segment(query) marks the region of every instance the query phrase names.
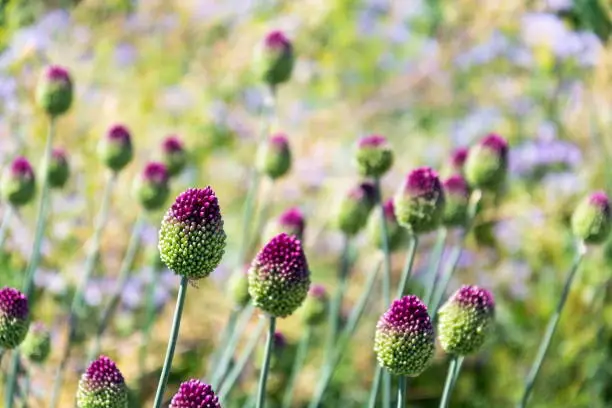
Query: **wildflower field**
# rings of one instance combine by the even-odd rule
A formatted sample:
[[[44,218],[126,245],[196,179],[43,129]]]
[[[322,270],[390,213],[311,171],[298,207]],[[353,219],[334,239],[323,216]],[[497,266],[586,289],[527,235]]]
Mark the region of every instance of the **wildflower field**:
[[[0,2],[0,406],[7,408],[154,408],[517,407],[612,408],[612,181],[612,7],[607,0],[468,1],[422,0],[5,0]]]

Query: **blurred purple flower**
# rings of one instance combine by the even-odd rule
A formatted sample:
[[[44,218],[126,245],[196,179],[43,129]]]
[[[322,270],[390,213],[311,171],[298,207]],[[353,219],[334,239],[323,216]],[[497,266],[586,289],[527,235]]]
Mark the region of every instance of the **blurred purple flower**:
[[[511,149],[509,159],[510,170],[511,174],[521,177],[532,176],[542,177],[551,172],[570,171],[575,170],[582,163],[582,155],[580,149],[574,144],[570,142],[556,139],[554,137],[554,129],[544,129],[541,137],[533,141],[529,141],[522,144]]]
[[[144,300],[145,290],[142,280],[138,277],[131,277],[127,282],[121,294],[121,302],[124,307],[131,310],[138,309],[136,308],[140,307]]]
[[[114,56],[116,64],[120,67],[124,68],[130,66],[134,64],[138,57],[138,52],[136,48],[132,44],[126,43],[121,43],[116,46],[114,52]]]
[[[34,283],[36,287],[43,289],[46,293],[50,293],[54,295],[60,295],[64,294],[67,288],[67,284],[65,280],[61,274],[57,271],[53,270],[47,270],[39,269],[34,277]]]

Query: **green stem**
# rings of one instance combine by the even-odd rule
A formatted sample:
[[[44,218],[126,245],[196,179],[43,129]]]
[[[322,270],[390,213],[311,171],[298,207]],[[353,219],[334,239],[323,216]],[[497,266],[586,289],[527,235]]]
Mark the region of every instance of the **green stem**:
[[[397,298],[401,298],[403,295],[409,282],[411,275],[415,257],[416,251],[418,244],[418,235],[412,235],[411,237],[408,251],[405,264],[400,280],[396,296]],[[386,306],[389,307],[389,305]]]
[[[407,381],[405,376],[400,376],[399,379],[398,395],[397,402],[397,408],[404,408],[406,405],[406,385]]]
[[[125,256],[121,264],[117,284],[106,306],[101,315],[102,317],[100,321],[94,342],[89,354],[87,361],[91,361],[99,351],[102,337],[108,326],[116,310],[130,275],[136,254],[140,246],[141,231],[145,220],[141,214],[135,221],[129,241]]]
[[[86,259],[82,278],[74,294],[68,318],[68,336],[63,348],[59,365],[56,374],[51,399],[50,407],[55,408],[58,403],[64,376],[64,372],[71,354],[73,344],[76,338],[77,332],[77,327],[82,314],[84,299],[84,293],[87,287],[89,281],[95,269],[97,259],[99,254],[100,242],[103,230],[107,222],[110,208],[110,200],[117,175],[114,171],[110,175],[105,187],[103,194],[100,212],[97,217],[90,249]]]
[[[237,360],[236,364],[229,373],[222,385],[218,394],[220,401],[223,402],[227,397],[241,373],[243,373],[246,365],[256,346],[265,326],[266,321],[262,318],[256,328],[252,333],[250,338],[243,351]]]
[[[452,391],[457,364],[457,357],[453,356],[449,364],[447,375],[443,392],[439,407],[442,408],[446,408],[448,405]]]
[[[371,386],[369,399],[368,404],[368,408],[375,408],[377,403],[378,391],[380,385],[382,374],[382,368],[377,362],[376,366],[374,378]]]
[[[165,359],[157,389],[154,404],[154,408],[160,408],[163,401],[163,397],[169,376],[179,332],[181,319],[188,283],[188,278],[184,276],[181,279],[171,330]]]
[[[545,334],[540,344],[537,354],[526,380],[524,392],[519,407],[523,408],[526,407],[540,369],[558,324],[572,284],[577,271],[586,252],[586,248],[582,242],[579,242],[576,254],[574,258],[572,266],[566,279],[564,287],[560,298],[554,313],[549,320]]]
[[[274,339],[276,323],[276,316],[269,316],[269,328],[266,342],[266,346],[264,358],[262,366],[261,371],[258,389],[257,408],[264,408],[265,404],[266,394],[266,387],[271,358],[274,346]]]
[[[294,388],[299,374],[305,361],[312,331],[312,326],[306,326],[296,352],[296,355],[284,397],[282,406],[286,408],[291,408],[292,406]]]
[[[227,324],[226,324],[222,333],[219,339],[219,348],[213,351],[211,358],[212,361],[208,370],[209,371],[218,368],[221,358],[224,354],[227,347],[228,342],[232,336],[232,335],[235,330],[238,317],[240,315],[241,309],[233,307],[230,311]],[[215,372],[208,372],[206,377],[210,379]]]
[[[9,205],[8,205],[3,215],[1,224],[0,225],[0,250],[2,249],[7,235],[9,222],[13,215],[14,211],[13,207]]]
[[[32,295],[34,290],[34,277],[39,265],[41,253],[41,249],[46,223],[46,217],[50,187],[47,176],[52,150],[53,141],[56,130],[56,117],[50,117],[48,131],[42,163],[41,174],[44,174],[41,190],[37,214],[37,220],[36,229],[33,246],[30,258],[25,274],[23,286],[23,292],[28,300],[30,310],[34,310],[35,299]],[[19,365],[19,353],[17,349],[13,352],[7,384],[6,401],[5,408],[13,408]]]
[[[241,336],[245,330],[255,310],[254,305],[250,304],[245,308],[243,309],[236,325],[236,327],[232,332],[228,342],[221,357],[218,365],[213,372],[211,384],[214,388],[218,388],[222,381],[228,369],[237,346],[240,340]]]
[[[324,365],[316,387],[314,396],[308,408],[316,408],[320,405],[323,395],[333,376],[334,371],[341,359],[347,347],[349,342],[355,331],[375,282],[379,270],[382,262],[378,262],[375,268],[368,277],[364,285],[364,289],[357,303],[349,316],[347,323],[339,337],[331,359]]]
[[[427,273],[427,278],[426,291],[424,299],[424,303],[430,307],[431,305],[433,295],[436,289],[436,285],[438,282],[438,272],[444,248],[447,235],[447,229],[444,227],[439,227],[435,245],[431,253]]]
[[[334,348],[340,328],[341,312],[344,294],[346,290],[349,265],[350,237],[346,234],[344,238],[342,251],[340,257],[340,263],[338,271],[338,284],[333,298],[330,305],[329,312],[329,327],[326,341],[325,356],[325,360],[328,361],[332,356],[332,352]]]

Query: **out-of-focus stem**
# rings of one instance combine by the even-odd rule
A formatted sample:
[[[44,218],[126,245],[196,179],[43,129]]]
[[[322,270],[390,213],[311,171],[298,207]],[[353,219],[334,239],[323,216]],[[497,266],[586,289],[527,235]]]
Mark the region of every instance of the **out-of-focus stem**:
[[[264,358],[261,370],[259,384],[258,389],[257,408],[265,408],[266,393],[266,389],[267,381],[271,358],[274,346],[274,341],[276,322],[276,316],[269,316],[269,326],[268,333],[266,341],[266,345]]]
[[[447,229],[444,227],[439,227],[437,234],[436,242],[430,256],[427,274],[426,292],[423,300],[425,304],[431,307],[432,299],[436,289],[436,285],[438,281],[438,271],[443,253],[447,234]]]
[[[312,327],[308,325],[305,329],[298,346],[292,370],[287,386],[283,401],[283,407],[287,408],[291,408],[293,399],[294,388],[299,374],[305,361],[312,331]]]
[[[405,376],[400,376],[399,379],[398,395],[397,402],[397,408],[405,408],[406,404],[406,388],[407,380]]]
[[[404,268],[401,276],[396,295],[396,298],[401,298],[403,295],[410,280],[414,262],[417,247],[418,247],[418,235],[412,235],[411,237]]]
[[[329,313],[329,318],[328,333],[326,341],[325,356],[325,360],[327,361],[331,358],[340,327],[341,313],[343,298],[346,290],[349,265],[350,237],[345,234],[344,239],[343,246],[340,257],[340,261],[338,271],[338,284],[333,298],[330,304]]]
[[[3,247],[4,243],[5,242],[8,230],[8,226],[13,215],[14,210],[12,206],[8,205],[6,208],[2,218],[2,221],[0,225],[0,251]]]

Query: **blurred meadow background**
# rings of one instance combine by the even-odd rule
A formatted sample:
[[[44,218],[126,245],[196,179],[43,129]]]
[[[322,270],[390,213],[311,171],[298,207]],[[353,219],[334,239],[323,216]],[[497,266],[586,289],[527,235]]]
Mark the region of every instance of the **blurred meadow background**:
[[[492,338],[482,352],[466,360],[452,399],[451,407],[512,407],[518,399],[547,321],[559,296],[573,255],[569,218],[578,200],[593,190],[612,191],[612,51],[610,45],[612,6],[605,0],[478,1],[370,0],[142,0],[91,0],[74,1],[3,0],[0,18],[0,167],[22,154],[37,167],[44,148],[47,120],[34,102],[34,89],[42,68],[53,63],[69,68],[76,88],[71,111],[59,119],[54,145],[65,149],[72,172],[65,188],[52,191],[50,213],[35,281],[37,305],[32,315],[52,329],[52,352],[47,364],[30,366],[32,407],[46,407],[66,333],[66,309],[79,282],[106,178],[106,168],[95,158],[98,141],[111,125],[123,122],[132,132],[135,159],[118,176],[94,274],[84,292],[90,318],[81,322],[82,339],[95,332],[97,316],[113,290],[134,221],[142,209],[132,193],[132,181],[148,161],[160,159],[162,139],[175,134],[183,141],[190,160],[184,172],[171,182],[171,194],[162,210],[146,213],[139,249],[117,311],[100,349],[116,361],[132,389],[140,389],[131,406],[150,406],[163,361],[179,278],[165,269],[155,276],[156,317],[141,379],[138,359],[147,283],[151,277],[160,219],[174,197],[186,188],[212,186],[219,198],[229,242],[222,263],[210,277],[189,290],[167,395],[188,377],[204,378],[233,304],[226,291],[228,278],[238,267],[245,197],[254,160],[265,92],[252,70],[253,49],[269,30],[282,29],[293,42],[296,59],[292,79],[279,88],[273,130],[288,134],[294,162],[288,175],[273,183],[264,179],[258,196],[253,238],[246,258],[250,260],[265,240],[269,224],[289,207],[299,207],[307,217],[304,245],[314,281],[333,291],[343,238],[334,225],[336,203],[359,179],[353,160],[357,139],[376,132],[387,137],[395,153],[395,165],[383,179],[383,197],[391,197],[409,170],[426,164],[446,174],[452,150],[470,145],[492,131],[504,136],[510,144],[508,181],[502,200],[479,215],[449,287],[449,294],[464,283],[482,285],[496,294],[496,324]],[[590,253],[581,268],[533,395],[530,407],[611,407],[612,403],[612,247],[611,241]],[[372,349],[375,324],[381,312],[377,288],[326,394],[324,407],[360,407],[366,404],[376,362]],[[37,206],[29,204],[10,220],[6,242],[0,253],[0,286],[20,286],[34,238]],[[377,251],[365,233],[358,235],[349,256],[353,264],[343,309],[348,313],[363,288],[366,275],[378,261]],[[409,384],[408,404],[414,407],[437,407],[448,362],[441,351],[430,368]],[[325,327],[315,330],[306,365],[298,377],[293,406],[307,406],[320,373]],[[70,406],[85,363],[86,342],[76,342],[68,366],[60,406]],[[420,294],[436,234],[422,236],[408,292]],[[248,364],[225,407],[242,407],[256,389],[256,364]],[[298,317],[279,319],[278,329],[293,347],[304,330]],[[398,279],[406,251],[393,254],[394,282]],[[451,233],[443,262],[459,239]],[[254,316],[247,332],[255,331],[258,319]],[[0,202],[0,215],[9,207]]]

